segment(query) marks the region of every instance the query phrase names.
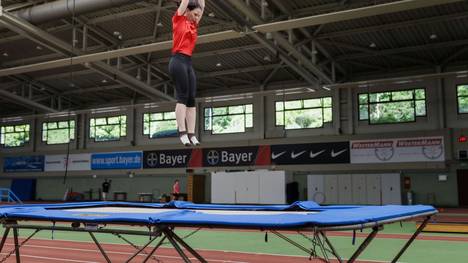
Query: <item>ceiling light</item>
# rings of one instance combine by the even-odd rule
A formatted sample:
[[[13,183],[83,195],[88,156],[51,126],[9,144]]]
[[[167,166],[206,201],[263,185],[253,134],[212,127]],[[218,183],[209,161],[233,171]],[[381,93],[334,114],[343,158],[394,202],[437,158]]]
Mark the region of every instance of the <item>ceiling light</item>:
[[[271,57],[268,55],[267,55],[263,58],[265,61],[269,61],[270,62],[271,61]]]
[[[36,49],[39,50],[43,50],[43,47],[38,45],[37,47],[36,45]]]
[[[216,65],[216,67],[221,67],[222,65],[219,61]]]
[[[438,38],[438,35],[436,34],[432,34],[428,37],[432,40],[434,40]]]
[[[215,17],[215,13],[211,12],[207,15],[210,17]]]
[[[377,47],[376,43],[372,42],[373,43],[370,43],[369,47],[372,48],[376,48]]]
[[[326,86],[322,86],[322,88],[328,91],[332,90],[330,88]]]
[[[104,79],[100,82],[105,83],[109,82],[105,79]]]
[[[6,52],[5,51],[2,55],[2,56],[7,57],[10,55]]]
[[[157,23],[158,28],[159,27],[163,27],[163,25],[160,21],[159,23]]]

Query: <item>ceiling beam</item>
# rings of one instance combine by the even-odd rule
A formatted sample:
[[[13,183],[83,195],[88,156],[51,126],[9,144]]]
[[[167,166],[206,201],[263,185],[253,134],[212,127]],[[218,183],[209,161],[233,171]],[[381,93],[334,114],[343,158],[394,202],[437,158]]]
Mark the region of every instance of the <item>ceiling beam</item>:
[[[302,65],[310,71],[318,78],[320,82],[327,84],[333,83],[332,79],[328,76],[317,66],[312,63],[309,58],[306,57],[300,52],[284,37],[278,33],[272,33],[273,38],[285,51],[289,53],[299,61]],[[264,22],[256,12],[249,6],[243,1],[229,1],[229,3],[244,14],[251,21],[256,24],[263,24]],[[252,27],[255,28],[255,26]]]
[[[0,70],[0,77],[9,75],[20,74],[37,71],[57,68],[76,65],[83,65],[89,63],[120,57],[166,50],[170,50],[172,46],[172,40],[150,44],[125,48],[103,52],[96,53],[76,56],[69,58],[39,63]],[[213,42],[232,39],[243,37],[244,35],[238,32],[231,30],[199,36],[197,43],[200,44]]]
[[[68,57],[68,58],[58,60],[66,62],[62,66],[73,66],[74,56],[86,54],[85,53],[65,42],[46,32],[22,19],[12,15],[7,12],[3,12],[0,16],[0,23],[8,27],[9,29],[25,36],[36,42]],[[92,64],[87,63],[87,67],[95,70],[99,73],[124,85],[128,85],[128,87],[154,100],[162,98],[166,100],[172,100],[174,99],[170,96],[157,90],[153,89],[145,83],[103,62],[96,62]],[[8,75],[22,74],[27,72],[16,72],[18,73]],[[40,64],[48,63],[49,62],[39,63]]]
[[[57,112],[59,111],[49,107],[31,100],[4,90],[0,90],[0,97],[1,95],[3,99],[6,99],[13,103],[17,104],[18,105],[24,106],[31,109],[46,113],[52,113]]]
[[[331,23],[340,22],[355,19],[392,13],[405,11],[440,5],[460,2],[464,2],[464,0],[403,0],[394,2],[370,6],[348,10],[334,12],[330,13],[283,21],[254,26],[253,29],[263,33],[268,33],[288,30],[291,29],[308,27]]]

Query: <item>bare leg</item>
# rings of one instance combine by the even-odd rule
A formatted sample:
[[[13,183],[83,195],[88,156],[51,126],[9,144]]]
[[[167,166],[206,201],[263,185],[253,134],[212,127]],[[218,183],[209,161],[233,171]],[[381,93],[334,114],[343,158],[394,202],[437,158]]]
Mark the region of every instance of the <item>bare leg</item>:
[[[180,139],[182,143],[186,146],[190,146],[190,142],[189,138],[187,134],[186,123],[186,118],[187,108],[184,104],[178,103],[177,102],[175,111],[176,115],[176,120],[178,128]]]
[[[187,119],[187,127],[189,138],[193,145],[198,145],[200,144],[198,140],[195,135],[196,117],[197,112],[196,111],[196,107],[187,107],[186,117]]]

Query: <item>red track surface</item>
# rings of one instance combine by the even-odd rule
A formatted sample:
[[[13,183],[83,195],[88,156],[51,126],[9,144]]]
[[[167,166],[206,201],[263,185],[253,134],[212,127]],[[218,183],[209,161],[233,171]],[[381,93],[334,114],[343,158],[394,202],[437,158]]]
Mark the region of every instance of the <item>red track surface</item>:
[[[20,253],[22,262],[29,263],[53,263],[57,262],[64,263],[102,263],[106,262],[98,250],[94,243],[65,241],[31,240],[21,248]],[[309,261],[308,257],[300,257],[241,253],[217,251],[202,250],[198,251],[208,262],[221,263],[242,263],[246,262],[253,263],[262,263],[266,262],[271,263],[298,262],[324,262],[317,260]],[[124,262],[136,251],[129,246],[124,245],[102,244],[112,262]],[[160,248],[155,255],[158,260],[152,259],[147,262],[174,263],[179,263],[183,262],[174,249],[166,248]],[[1,254],[1,259],[9,252],[14,249],[13,240],[9,238]],[[142,262],[145,256],[141,254],[132,261],[133,263]],[[0,262],[12,263],[16,262],[14,253],[8,260]],[[197,261],[191,258],[195,263]],[[24,239],[20,239],[20,243]]]

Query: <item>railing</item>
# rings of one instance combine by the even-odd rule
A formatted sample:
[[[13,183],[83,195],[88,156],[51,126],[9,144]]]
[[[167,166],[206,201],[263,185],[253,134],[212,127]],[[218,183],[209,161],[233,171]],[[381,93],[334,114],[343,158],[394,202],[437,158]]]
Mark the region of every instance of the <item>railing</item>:
[[[4,202],[13,203],[23,204],[23,203],[10,189],[6,188],[0,188],[0,202]]]

